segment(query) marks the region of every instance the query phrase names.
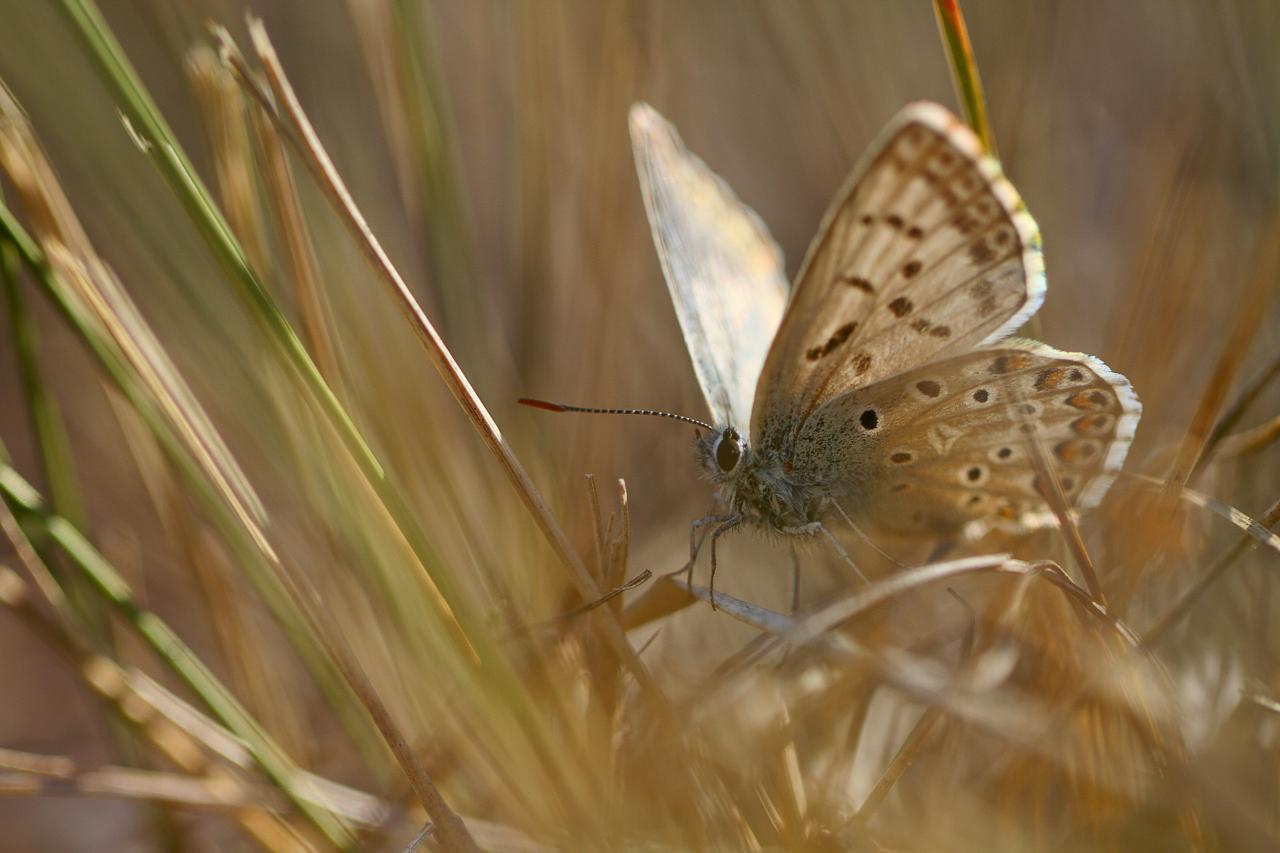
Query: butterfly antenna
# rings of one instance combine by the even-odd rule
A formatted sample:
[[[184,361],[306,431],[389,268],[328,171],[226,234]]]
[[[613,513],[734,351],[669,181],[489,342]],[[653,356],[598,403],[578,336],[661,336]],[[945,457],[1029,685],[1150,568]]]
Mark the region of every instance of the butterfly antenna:
[[[576,406],[529,398],[521,398],[517,401],[523,405],[555,412],[570,412],[602,414],[642,415],[662,417],[694,424],[710,431],[715,431],[715,427],[701,420],[673,413],[658,410],[623,408],[601,408]]]

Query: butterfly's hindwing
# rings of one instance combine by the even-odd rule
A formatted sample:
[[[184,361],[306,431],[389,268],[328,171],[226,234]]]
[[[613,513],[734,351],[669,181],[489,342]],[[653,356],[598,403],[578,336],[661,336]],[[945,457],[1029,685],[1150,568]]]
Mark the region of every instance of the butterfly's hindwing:
[[[728,185],[684,146],[674,128],[648,105],[638,103],[631,108],[630,127],[637,170],[654,242],[695,372],[716,424],[734,425],[745,431],[751,417],[751,404],[767,348],[779,324],[788,293],[781,253],[758,216],[737,198]]]
[[[818,481],[826,471],[825,491],[888,528],[918,532],[942,532],[984,518],[1023,528],[1051,521],[1029,442],[1037,442],[1044,448],[1070,504],[1083,509],[1099,502],[1124,460],[1142,409],[1127,380],[1091,356],[1061,352],[1034,342],[1014,341],[939,361],[841,396],[820,408],[802,430],[796,442],[798,477]],[[834,435],[873,437],[874,450],[864,441],[821,442],[817,436]]]
[[[767,359],[756,394],[752,431],[754,441],[780,447],[794,437],[807,417],[825,403],[855,387],[868,385],[924,363],[1001,339],[1033,313],[1044,296],[1043,270],[1037,228],[994,160],[984,156],[977,138],[940,106],[917,103],[901,111],[863,161],[828,216],[803,265],[795,291]]]

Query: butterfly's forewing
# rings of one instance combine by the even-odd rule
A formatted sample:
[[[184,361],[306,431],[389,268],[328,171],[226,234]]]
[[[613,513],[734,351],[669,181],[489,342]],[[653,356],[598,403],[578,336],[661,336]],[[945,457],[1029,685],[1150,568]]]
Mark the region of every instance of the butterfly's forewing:
[[[831,209],[802,266],[793,297],[766,360],[756,394],[751,432],[755,445],[785,449],[812,412],[835,397],[934,360],[998,340],[1011,333],[1039,307],[1045,289],[1037,229],[1011,185],[1001,176],[998,163],[984,155],[976,136],[939,105],[920,103],[903,108],[871,147]]]
[[[727,184],[686,148],[673,127],[647,104],[635,104],[630,111],[630,128],[637,170],[656,249],[698,380],[717,424],[732,424],[744,431],[750,422],[752,398],[770,340],[778,327],[788,292],[780,251],[757,215],[737,198]]]
[[[816,477],[821,469],[833,478],[831,493],[856,505],[847,508],[893,530],[926,533],[957,529],[973,522],[972,533],[991,522],[1020,528],[1052,521],[1033,460],[1031,441],[1040,442],[1056,472],[1069,503],[1083,509],[1099,502],[1123,463],[1142,409],[1128,381],[1093,356],[1062,352],[1034,342],[1013,340],[996,347],[954,356],[850,392],[822,406],[801,429],[797,465],[813,464],[815,471],[799,470],[800,477]],[[865,441],[844,441],[822,456],[815,435],[865,436]],[[865,427],[873,422],[864,412],[875,411],[874,430]]]

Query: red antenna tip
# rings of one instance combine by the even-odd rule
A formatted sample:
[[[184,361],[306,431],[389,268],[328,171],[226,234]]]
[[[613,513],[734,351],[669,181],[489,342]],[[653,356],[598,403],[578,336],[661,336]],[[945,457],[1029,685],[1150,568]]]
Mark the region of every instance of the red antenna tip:
[[[529,398],[520,398],[517,402],[523,405],[555,412],[564,412],[568,410],[561,405],[547,401]]]

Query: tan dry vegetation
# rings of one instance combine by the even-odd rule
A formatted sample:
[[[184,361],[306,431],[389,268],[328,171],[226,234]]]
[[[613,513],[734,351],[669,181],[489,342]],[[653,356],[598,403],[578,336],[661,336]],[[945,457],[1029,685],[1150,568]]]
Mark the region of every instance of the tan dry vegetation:
[[[694,469],[687,426],[649,419],[553,416],[515,406],[520,395],[705,414],[648,235],[627,139],[627,106],[650,101],[769,224],[793,273],[828,201],[873,133],[903,103],[927,97],[958,108],[931,3],[525,2],[106,2],[0,2],[0,155],[5,294],[0,360],[0,830],[6,849],[405,849],[431,817],[440,849],[1266,850],[1280,840],[1280,638],[1276,637],[1277,477],[1280,95],[1280,9],[1251,2],[969,3],[964,7],[1000,157],[1044,233],[1050,292],[1033,334],[1062,349],[1096,353],[1131,379],[1146,409],[1124,476],[1072,542],[1059,531],[955,544],[931,566],[899,571],[851,534],[843,537],[874,583],[861,589],[823,548],[802,553],[805,613],[789,618],[790,564],[785,546],[745,532],[725,539],[717,581],[722,611],[650,577],[677,569],[711,494]],[[289,105],[244,12],[260,14],[299,107]],[[919,567],[941,543],[893,543],[897,557]],[[1108,603],[1092,601],[1082,567],[1087,553]],[[582,604],[637,577],[636,587],[591,610]]]

